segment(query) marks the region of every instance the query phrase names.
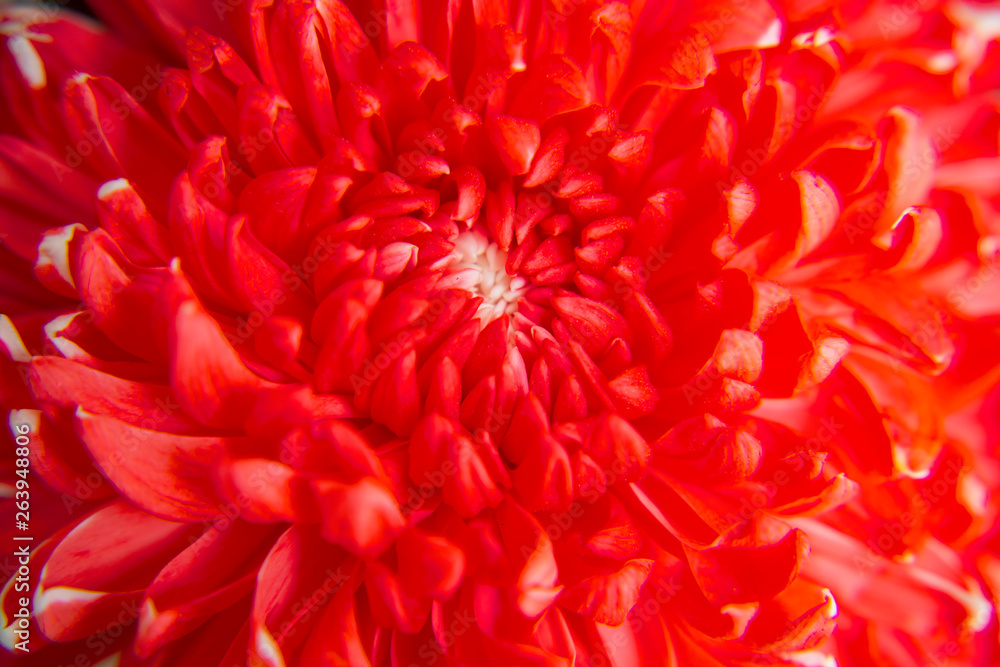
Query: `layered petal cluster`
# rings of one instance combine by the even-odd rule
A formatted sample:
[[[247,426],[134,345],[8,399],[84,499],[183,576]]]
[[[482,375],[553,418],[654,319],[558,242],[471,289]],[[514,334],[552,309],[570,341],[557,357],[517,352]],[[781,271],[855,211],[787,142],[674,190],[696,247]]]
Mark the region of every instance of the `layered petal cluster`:
[[[1000,342],[1000,9],[978,2],[479,0],[91,1],[94,19],[49,7],[0,7],[0,401],[14,433],[29,433],[27,457],[6,438],[0,468],[5,508],[30,491],[32,544],[26,575],[9,559],[0,596],[0,641],[18,664],[461,666],[988,665],[1000,659],[1000,544],[997,533]],[[17,618],[24,589],[30,591],[30,622]]]

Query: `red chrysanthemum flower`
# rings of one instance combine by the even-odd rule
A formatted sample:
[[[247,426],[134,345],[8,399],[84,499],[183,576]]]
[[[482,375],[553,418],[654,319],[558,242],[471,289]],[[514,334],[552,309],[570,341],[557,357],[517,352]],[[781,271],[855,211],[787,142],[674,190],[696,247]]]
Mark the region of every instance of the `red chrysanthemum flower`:
[[[1000,543],[997,536],[1000,344],[1000,8],[971,0],[622,2],[598,0],[209,0],[90,1],[99,22],[49,5],[0,8],[0,285],[0,395],[12,428],[2,456],[5,551],[0,617],[3,664],[467,666],[991,665],[999,661]]]

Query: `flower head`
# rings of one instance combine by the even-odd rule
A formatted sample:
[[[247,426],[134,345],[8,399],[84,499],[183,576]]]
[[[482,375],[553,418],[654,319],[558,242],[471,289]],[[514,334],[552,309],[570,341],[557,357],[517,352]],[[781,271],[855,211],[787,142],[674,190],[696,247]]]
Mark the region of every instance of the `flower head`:
[[[0,598],[1,640],[16,653],[25,637],[48,664],[113,655],[122,663],[252,665],[923,665],[942,656],[971,667],[995,659],[1000,552],[995,543],[997,324],[996,280],[1000,197],[997,8],[982,3],[606,2],[600,0],[371,3],[312,0],[93,3],[102,24],[69,12],[5,7],[1,14],[1,230],[0,393],[16,437],[6,469],[14,497],[18,470],[30,470],[34,537],[24,577],[10,575]]]

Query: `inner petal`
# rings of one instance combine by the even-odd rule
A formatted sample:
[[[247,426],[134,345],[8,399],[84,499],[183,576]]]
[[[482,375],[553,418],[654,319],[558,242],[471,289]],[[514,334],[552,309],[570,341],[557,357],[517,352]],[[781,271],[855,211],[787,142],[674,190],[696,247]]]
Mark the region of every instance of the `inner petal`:
[[[511,276],[506,272],[507,253],[478,229],[472,229],[459,235],[455,240],[456,261],[452,265],[452,270],[468,276],[464,282],[467,289],[474,293],[483,297],[483,301],[476,315],[485,325],[504,314],[511,315],[516,312],[519,299],[528,291],[530,284],[523,276]]]

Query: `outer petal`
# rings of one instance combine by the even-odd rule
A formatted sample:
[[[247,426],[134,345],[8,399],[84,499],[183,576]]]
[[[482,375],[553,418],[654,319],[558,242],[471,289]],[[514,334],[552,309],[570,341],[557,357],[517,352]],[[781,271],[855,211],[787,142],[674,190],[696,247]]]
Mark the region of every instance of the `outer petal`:
[[[137,506],[150,513],[170,520],[194,522],[220,516],[223,504],[215,492],[210,477],[210,467],[226,445],[225,439],[178,436],[134,427],[110,417],[94,415],[78,409],[76,417],[76,431],[103,472],[125,496]]]
[[[34,396],[41,406],[54,416],[81,407],[89,413],[110,416],[138,427],[153,427],[157,430],[172,433],[190,433],[202,428],[182,408],[168,386],[128,381],[99,372],[77,363],[56,357],[40,356],[32,358],[28,366],[28,375]]]
[[[323,541],[315,532],[299,527],[291,527],[279,538],[267,556],[258,573],[251,620],[250,651],[251,660],[257,660],[270,667],[282,667],[286,664],[284,656],[290,656],[308,637],[307,629],[319,620],[317,613],[331,601],[334,592],[348,581],[353,573],[353,566],[342,550]]]
[[[144,588],[161,568],[200,530],[199,526],[163,521],[133,508],[124,502],[116,502],[99,510],[75,527],[54,550],[43,570],[35,596],[34,610],[43,633],[55,641],[65,641],[84,637],[135,617]]]
[[[225,519],[225,524],[220,520],[163,568],[149,586],[139,614],[135,650],[139,656],[146,657],[167,643],[182,637],[249,594],[274,536],[274,528]]]

